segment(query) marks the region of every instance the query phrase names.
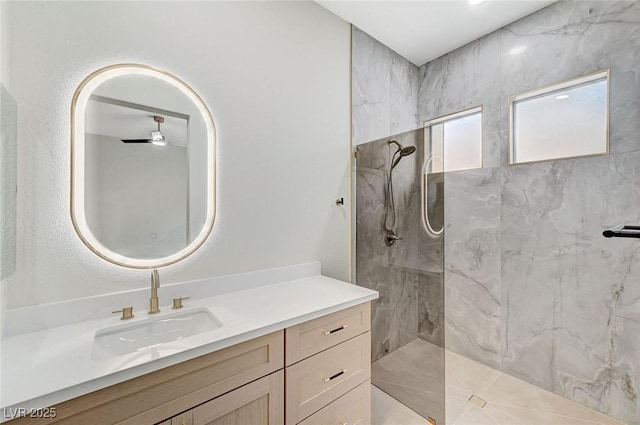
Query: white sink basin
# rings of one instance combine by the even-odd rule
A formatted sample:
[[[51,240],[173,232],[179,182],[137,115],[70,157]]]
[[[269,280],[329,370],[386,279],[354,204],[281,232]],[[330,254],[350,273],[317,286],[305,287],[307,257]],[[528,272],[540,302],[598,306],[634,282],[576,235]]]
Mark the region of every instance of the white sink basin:
[[[92,360],[103,360],[131,353],[152,349],[166,343],[177,341],[194,335],[210,331],[222,326],[222,322],[206,308],[196,308],[163,315],[107,328],[98,331],[94,338],[92,354]]]

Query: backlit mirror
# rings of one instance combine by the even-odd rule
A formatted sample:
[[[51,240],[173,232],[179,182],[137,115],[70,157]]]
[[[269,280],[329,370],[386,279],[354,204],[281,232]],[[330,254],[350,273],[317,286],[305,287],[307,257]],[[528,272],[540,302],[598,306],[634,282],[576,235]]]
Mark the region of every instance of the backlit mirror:
[[[215,130],[211,114],[202,99],[181,80],[165,72],[142,65],[125,64],[100,69],[86,78],[77,89],[72,103],[72,161],[71,214],[75,228],[83,242],[95,253],[107,261],[123,266],[137,268],[156,268],[177,262],[195,251],[205,240],[212,228],[215,212]]]

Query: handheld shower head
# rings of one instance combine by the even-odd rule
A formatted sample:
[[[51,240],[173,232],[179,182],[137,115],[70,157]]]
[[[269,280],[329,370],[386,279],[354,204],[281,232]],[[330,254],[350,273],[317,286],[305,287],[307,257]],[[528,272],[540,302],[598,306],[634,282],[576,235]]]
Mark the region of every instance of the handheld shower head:
[[[416,150],[416,147],[414,146],[408,146],[400,150],[400,155],[401,157],[406,156],[413,154]]]
[[[397,150],[391,155],[390,161],[392,164],[388,171],[388,175],[386,180],[385,197],[384,203],[385,207],[384,220],[383,224],[385,232],[385,244],[388,246],[394,245],[395,241],[402,238],[396,236],[394,228],[396,223],[396,214],[393,189],[393,169],[396,167],[403,157],[408,156],[416,152],[416,146],[411,146],[403,147],[401,144],[394,140],[388,140],[388,145],[394,144],[397,146]]]
[[[394,153],[394,157],[397,155],[399,155],[392,164],[391,169],[395,168],[395,166],[399,163],[402,158],[403,157],[408,156],[412,154],[416,151],[416,147],[414,146],[410,146],[404,147],[399,143],[396,141],[392,140],[387,143],[390,144],[396,144],[398,147],[397,151]]]

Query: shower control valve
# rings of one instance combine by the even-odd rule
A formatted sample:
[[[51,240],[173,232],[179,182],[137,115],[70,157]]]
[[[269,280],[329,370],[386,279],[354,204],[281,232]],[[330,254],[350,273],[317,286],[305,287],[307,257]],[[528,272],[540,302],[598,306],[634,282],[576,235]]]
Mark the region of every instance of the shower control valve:
[[[386,245],[388,246],[392,246],[396,241],[404,239],[401,237],[396,236],[394,231],[392,230],[387,230],[385,231],[384,240]]]

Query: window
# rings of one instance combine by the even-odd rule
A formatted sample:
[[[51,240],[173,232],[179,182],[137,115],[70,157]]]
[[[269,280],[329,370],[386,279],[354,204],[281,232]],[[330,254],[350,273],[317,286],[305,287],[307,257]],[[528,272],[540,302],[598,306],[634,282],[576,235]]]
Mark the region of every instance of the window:
[[[422,181],[422,212],[423,224],[427,234],[433,237],[439,237],[443,234],[444,214],[444,172],[482,168],[482,107],[477,107],[425,122],[425,152]]]
[[[514,164],[608,153],[608,90],[609,70],[600,72],[510,97],[510,163]]]
[[[480,168],[482,167],[482,107],[477,107],[425,122],[425,135],[427,142],[425,152],[427,156],[426,161],[431,161],[429,173],[435,173]]]

